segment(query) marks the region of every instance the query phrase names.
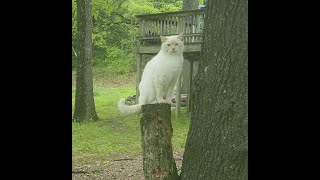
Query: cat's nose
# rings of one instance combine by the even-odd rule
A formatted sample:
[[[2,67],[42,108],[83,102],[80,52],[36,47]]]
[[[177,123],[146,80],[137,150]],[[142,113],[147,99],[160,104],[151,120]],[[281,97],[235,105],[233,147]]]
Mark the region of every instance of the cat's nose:
[[[175,48],[172,48],[173,51],[175,51]]]

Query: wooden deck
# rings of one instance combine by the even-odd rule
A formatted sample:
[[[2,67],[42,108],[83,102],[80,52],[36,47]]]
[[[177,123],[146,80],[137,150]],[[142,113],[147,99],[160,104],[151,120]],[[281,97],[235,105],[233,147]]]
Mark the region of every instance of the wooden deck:
[[[160,35],[164,36],[177,35],[184,31],[184,38],[183,36],[184,46],[184,58],[188,60],[191,64],[191,68],[193,62],[198,60],[200,56],[201,45],[202,41],[202,33],[204,25],[204,10],[191,10],[187,11],[182,11],[163,13],[156,14],[138,15],[136,17],[139,23],[139,34],[136,38],[140,41],[135,49],[137,60],[137,74],[136,95],[137,99],[139,95],[139,91],[138,87],[141,80],[141,76],[143,71],[143,67],[146,63],[142,56],[144,55],[154,55],[158,53],[160,49],[161,42]],[[177,86],[176,92],[177,100],[176,106],[177,112],[178,117],[180,113],[180,86]],[[181,84],[181,77],[180,77],[177,84]],[[192,83],[192,78],[190,78],[190,87]],[[190,90],[188,93],[188,97],[190,97]],[[193,74],[192,73],[192,69],[188,70]],[[188,99],[188,105],[190,102]],[[138,102],[138,99],[135,100]]]
[[[160,39],[160,35],[167,36],[179,34],[184,31],[184,36],[183,40],[185,45],[185,49],[184,52],[195,52],[200,51],[202,39],[202,34],[204,18],[204,10],[191,10],[189,11],[181,11],[165,13],[154,14],[142,15],[137,15],[136,17],[139,23],[139,35],[137,38],[139,41],[138,47],[136,49],[136,53],[149,54],[157,53],[160,49],[160,45],[161,43]]]

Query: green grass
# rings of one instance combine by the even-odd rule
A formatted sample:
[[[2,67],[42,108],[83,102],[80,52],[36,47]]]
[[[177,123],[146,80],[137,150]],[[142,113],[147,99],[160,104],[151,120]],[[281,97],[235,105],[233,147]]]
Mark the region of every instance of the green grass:
[[[100,161],[114,159],[118,154],[135,155],[141,153],[140,124],[141,114],[124,116],[119,113],[116,104],[120,98],[135,94],[135,74],[118,76],[112,75],[108,75],[105,70],[96,68],[94,71],[94,100],[97,113],[99,120],[95,122],[72,123],[72,159],[78,163],[85,164],[90,164],[96,161]],[[174,149],[180,149],[184,148],[188,130],[189,128],[189,118],[186,114],[184,109],[182,109],[182,117],[177,119],[173,110],[172,114],[173,136],[172,141]],[[74,108],[75,90],[75,86],[73,82],[72,97],[73,108]],[[73,71],[73,76],[76,74]]]

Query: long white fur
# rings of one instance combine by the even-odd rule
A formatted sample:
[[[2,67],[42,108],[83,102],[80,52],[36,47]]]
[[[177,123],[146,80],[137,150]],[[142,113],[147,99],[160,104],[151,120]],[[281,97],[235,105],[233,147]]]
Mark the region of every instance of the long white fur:
[[[118,103],[118,108],[122,114],[129,114],[136,113],[141,111],[141,106],[145,104],[160,103],[171,103],[171,99],[174,88],[177,80],[181,72],[183,63],[183,53],[184,45],[182,40],[183,34],[182,32],[181,34],[173,36],[161,36],[161,42],[162,40],[161,48],[157,55],[152,58],[146,65],[139,85],[139,89],[140,95],[138,99],[139,104],[129,106],[125,105],[125,98],[120,99]],[[170,44],[170,46],[167,45]]]

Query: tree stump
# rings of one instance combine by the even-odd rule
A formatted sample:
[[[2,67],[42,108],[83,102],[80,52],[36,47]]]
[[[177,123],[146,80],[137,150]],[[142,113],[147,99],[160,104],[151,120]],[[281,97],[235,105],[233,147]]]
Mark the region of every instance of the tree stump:
[[[173,157],[172,144],[171,140],[173,134],[173,130],[171,122],[171,109],[169,104],[148,104],[146,105],[142,105],[142,117],[140,122],[141,132],[141,137],[143,153],[143,163],[144,175],[146,180],[174,180],[178,179],[176,164]]]

